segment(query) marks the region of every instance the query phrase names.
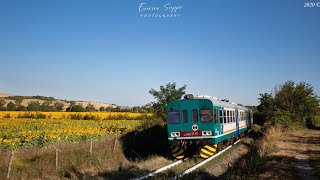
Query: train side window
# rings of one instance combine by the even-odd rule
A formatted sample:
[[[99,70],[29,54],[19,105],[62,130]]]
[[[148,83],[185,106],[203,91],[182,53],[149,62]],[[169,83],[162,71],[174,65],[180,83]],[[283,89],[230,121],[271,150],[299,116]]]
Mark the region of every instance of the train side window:
[[[218,114],[217,109],[214,109],[214,123],[216,124],[220,123],[218,121],[218,117],[216,116],[218,116],[217,112]]]
[[[231,110],[230,114],[231,112],[231,121],[233,124],[234,120],[234,116],[233,112],[235,111]]]
[[[241,119],[243,122],[243,111],[242,113]]]
[[[232,111],[233,115],[233,122],[235,122],[235,111],[234,110]]]
[[[231,111],[227,110],[227,123],[230,123],[230,112]]]
[[[197,109],[193,109],[192,112],[192,121],[194,122],[198,122],[198,113]]]
[[[180,123],[180,112],[178,111],[172,111],[168,112],[168,123],[171,124],[176,124]]]
[[[226,124],[227,123],[226,110],[224,110],[224,124]]]
[[[219,111],[220,121],[220,123],[223,123],[223,116],[221,108]]]
[[[182,118],[182,122],[185,123],[189,122],[188,121],[188,111],[187,110],[183,110]]]
[[[203,122],[212,122],[212,109],[201,109],[200,112],[200,121]]]

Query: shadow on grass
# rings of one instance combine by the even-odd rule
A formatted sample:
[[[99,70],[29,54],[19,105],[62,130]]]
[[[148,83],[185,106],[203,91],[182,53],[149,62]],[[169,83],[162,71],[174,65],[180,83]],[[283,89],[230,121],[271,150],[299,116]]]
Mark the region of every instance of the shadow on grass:
[[[249,149],[249,152],[234,162],[232,167],[229,167],[225,173],[218,177],[212,175],[205,170],[201,170],[182,178],[183,179],[249,179],[292,179],[309,179],[311,178],[320,179],[320,151],[312,150],[303,151],[292,149],[298,154],[304,153],[309,155],[309,159],[302,159],[293,157],[281,156],[274,156],[260,157],[258,151],[257,145],[254,143],[250,144],[245,142],[240,142],[244,145]],[[312,144],[318,143],[314,137],[311,137],[308,139],[299,140],[298,143],[305,142]],[[260,138],[260,134],[251,134],[249,137]]]
[[[167,131],[166,126],[160,125],[156,125],[149,128],[141,130],[142,131],[134,131],[129,133],[125,135],[120,138],[122,144],[123,150],[125,156],[128,160],[133,161],[144,160],[151,156],[156,155],[162,156],[166,158],[170,158],[170,154],[168,146],[167,135]]]
[[[299,136],[291,135],[291,138],[289,139],[282,140],[285,142],[300,143],[309,144],[320,144],[320,137],[303,137]]]
[[[233,167],[228,168],[228,171],[219,177],[219,179],[244,179],[251,178],[255,179],[259,178],[266,179],[311,179],[313,178],[318,179],[320,178],[320,165],[319,163],[320,151],[311,150],[303,151],[289,148],[284,150],[289,151],[293,151],[297,154],[308,154],[309,159],[303,159],[294,157],[282,156],[269,156],[262,158],[259,156],[257,147],[254,143],[253,145],[247,144],[250,150],[248,153],[236,161]],[[310,137],[297,141],[297,143],[308,143],[313,144],[315,143],[314,138]]]

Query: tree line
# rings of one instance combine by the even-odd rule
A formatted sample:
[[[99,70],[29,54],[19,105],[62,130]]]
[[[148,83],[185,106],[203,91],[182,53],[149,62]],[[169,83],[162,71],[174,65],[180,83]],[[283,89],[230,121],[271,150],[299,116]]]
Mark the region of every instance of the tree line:
[[[295,83],[292,81],[288,81],[283,84],[275,87],[274,93],[262,93],[258,99],[260,104],[257,106],[257,110],[254,115],[255,119],[258,124],[280,124],[287,128],[294,125],[299,126],[314,127],[315,125],[320,123],[320,109],[319,96],[315,92],[313,86],[305,82]]]
[[[98,108],[100,109],[96,109],[93,104],[89,103],[85,108],[82,104],[76,104],[76,102],[74,101],[69,102],[69,106],[65,109],[65,104],[57,101],[52,103],[52,101],[44,101],[42,104],[38,101],[30,101],[27,106],[22,105],[23,98],[15,98],[15,100],[11,101],[10,102],[6,104],[6,102],[4,98],[0,98],[0,111],[34,111],[53,112],[57,111],[78,112],[129,112],[148,113],[152,113],[153,111],[152,107],[147,105],[143,106],[137,106],[130,108],[125,108],[118,106],[112,107],[114,106],[102,107]]]
[[[1,98],[0,99],[0,110],[3,111],[48,111],[63,111],[64,109],[64,104],[60,102],[54,102],[53,105],[50,101],[46,101],[41,104],[39,101],[30,101],[27,106],[25,106],[21,104],[23,100],[24,99],[17,99],[13,101],[15,102],[10,101],[5,107],[6,102],[5,99]]]
[[[313,127],[318,124],[320,124],[320,101],[319,97],[315,92],[313,86],[305,82],[294,83],[293,81],[288,81],[283,84],[276,86],[274,93],[261,93],[259,99],[259,106],[246,106],[254,111],[254,123],[262,125],[269,125],[280,124],[287,128],[288,128],[294,125],[296,126]],[[164,86],[160,86],[160,90],[151,89],[149,92],[157,101],[152,103],[155,115],[156,115],[166,121],[166,104],[175,100],[180,100],[185,93],[186,85],[177,88],[176,83],[169,83]]]

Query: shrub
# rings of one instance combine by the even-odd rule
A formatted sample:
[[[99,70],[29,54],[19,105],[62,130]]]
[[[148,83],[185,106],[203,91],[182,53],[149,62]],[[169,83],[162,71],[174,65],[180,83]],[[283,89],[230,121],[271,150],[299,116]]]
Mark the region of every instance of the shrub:
[[[319,115],[314,115],[306,119],[307,126],[311,128],[313,128],[318,125],[320,124],[320,115],[318,114]]]

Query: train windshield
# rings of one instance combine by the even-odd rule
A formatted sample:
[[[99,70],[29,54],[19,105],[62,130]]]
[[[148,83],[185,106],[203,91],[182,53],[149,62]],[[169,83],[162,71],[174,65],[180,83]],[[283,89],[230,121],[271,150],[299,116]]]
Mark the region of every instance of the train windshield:
[[[204,109],[200,110],[200,118],[201,122],[212,122],[212,109]]]
[[[180,112],[178,111],[172,111],[168,112],[168,123],[171,124],[178,124],[180,121]]]

